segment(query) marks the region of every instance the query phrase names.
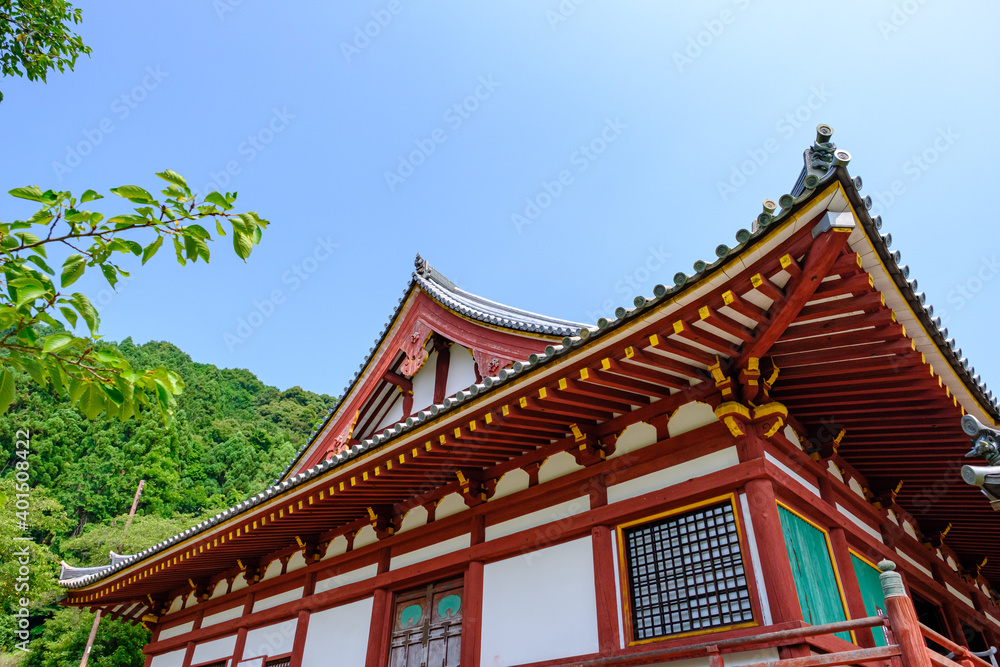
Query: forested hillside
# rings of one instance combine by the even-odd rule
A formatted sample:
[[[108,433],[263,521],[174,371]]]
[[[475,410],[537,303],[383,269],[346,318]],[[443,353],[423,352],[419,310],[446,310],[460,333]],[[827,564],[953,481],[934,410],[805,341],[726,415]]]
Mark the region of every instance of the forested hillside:
[[[260,491],[279,475],[314,425],[336,401],[295,387],[285,391],[264,385],[251,372],[196,363],[170,343],[153,342],[138,346],[128,339],[116,345],[136,369],[164,366],[179,374],[186,385],[172,420],[166,425],[158,412],[145,410],[137,417],[123,422],[102,417],[90,422],[73,407],[23,377],[16,381],[16,401],[0,420],[0,444],[4,464],[0,476],[0,501],[4,502],[0,536],[0,651],[0,666],[19,663],[22,667],[78,665],[94,617],[89,613],[56,607],[58,562],[62,559],[80,566],[107,563],[108,550],[132,554]],[[29,580],[32,618],[31,654],[16,651],[15,620],[10,612],[15,594],[17,563],[10,555],[24,543],[13,539],[24,534],[16,523],[14,476],[18,460],[15,445],[17,431],[30,431],[29,475],[30,479],[29,533],[33,540]],[[149,638],[145,630],[104,619],[89,664],[96,667],[142,665],[141,647]],[[124,534],[125,519],[139,481],[146,480],[135,520]]]

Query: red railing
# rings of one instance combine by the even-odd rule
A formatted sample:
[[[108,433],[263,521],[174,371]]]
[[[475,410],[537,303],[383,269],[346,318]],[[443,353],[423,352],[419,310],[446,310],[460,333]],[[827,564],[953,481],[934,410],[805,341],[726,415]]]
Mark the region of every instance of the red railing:
[[[603,667],[609,665],[637,665],[693,658],[708,658],[709,667],[724,667],[724,654],[763,648],[810,645],[814,648],[819,642],[809,642],[825,635],[885,626],[888,645],[883,647],[863,648],[786,658],[741,665],[741,667],[833,667],[845,665],[884,665],[887,660],[895,667],[995,667],[957,644],[920,624],[911,600],[906,593],[900,576],[891,562],[884,561],[880,564],[882,585],[887,615],[826,624],[786,629],[749,636],[734,637],[720,640],[637,652],[631,651],[586,660],[545,662],[545,667]],[[926,647],[925,637],[955,653],[955,660],[948,659]]]

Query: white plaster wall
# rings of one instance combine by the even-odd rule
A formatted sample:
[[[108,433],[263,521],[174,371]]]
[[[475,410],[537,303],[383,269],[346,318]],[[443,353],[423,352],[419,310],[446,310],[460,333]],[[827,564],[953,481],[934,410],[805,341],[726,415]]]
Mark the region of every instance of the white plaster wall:
[[[403,417],[403,409],[401,395],[397,389],[393,388],[391,391],[392,393],[390,398],[391,406],[385,417],[381,421],[378,426],[373,430],[375,434],[401,421]]]
[[[301,599],[304,588],[300,587],[258,600],[255,600],[252,611],[254,613],[280,605],[291,601]]]
[[[230,636],[196,645],[193,655],[191,663],[195,665],[202,663],[231,657],[235,648],[237,638],[235,634]]]
[[[377,575],[378,569],[377,562],[367,566],[341,573],[339,572],[317,580],[314,590],[315,593],[320,593],[349,584],[369,579]]]
[[[735,447],[731,447],[618,484],[608,487],[608,501],[611,503],[635,497],[671,486],[685,481],[734,466],[739,464],[738,454]]]
[[[184,598],[183,596],[179,596],[173,600],[169,609],[166,615],[169,615],[181,610],[183,604]]]
[[[401,533],[421,526],[426,524],[428,515],[427,511],[422,505],[409,510],[404,517],[398,532]]]
[[[797,446],[800,450],[804,449],[799,438],[793,427],[789,425],[786,425],[783,431],[784,436],[791,442]]]
[[[481,658],[482,666],[498,667],[569,657],[598,652],[598,639],[592,541],[588,537],[501,561],[487,564],[484,569]]]
[[[589,497],[580,497],[575,499],[533,512],[493,525],[487,525],[485,529],[485,540],[495,539],[562,519],[589,510]]]
[[[230,620],[241,617],[243,614],[244,604],[239,604],[239,605],[211,615],[205,616],[201,624],[202,628],[221,623]]]
[[[298,620],[294,618],[283,622],[250,630],[247,634],[243,652],[243,659],[258,656],[276,656],[291,652]]]
[[[296,551],[289,559],[286,568],[286,574],[306,566],[305,557],[303,556],[301,551]]]
[[[161,630],[158,636],[158,641],[174,637],[189,632],[193,627],[193,620],[179,625]]]
[[[449,370],[446,385],[446,396],[452,396],[458,391],[467,388],[475,383],[475,361],[469,349],[458,344],[452,344],[450,351]]]
[[[818,487],[814,484],[806,480],[805,478],[769,452],[765,452],[765,458],[777,467],[804,486],[808,490],[818,497],[821,496]]]
[[[340,555],[347,552],[347,537],[342,535],[335,538],[328,547],[327,551],[322,560],[329,559]]]
[[[861,519],[856,516],[839,503],[835,503],[838,510],[865,532],[874,537],[877,541],[882,542],[882,538],[881,533],[873,528]]]
[[[609,458],[617,457],[653,444],[657,441],[656,428],[653,426],[644,422],[638,422],[628,426],[617,439],[615,451]]]
[[[560,452],[549,457],[541,467],[538,475],[539,485],[544,483],[584,468],[577,464],[572,454],[568,452]]]
[[[373,598],[367,598],[355,602],[312,614],[309,621],[302,661],[302,667],[329,667],[332,663],[339,667],[364,667],[370,628]]]
[[[843,483],[844,477],[840,472],[835,462],[829,460],[828,465],[828,472]],[[893,517],[893,512],[889,511],[890,517]]]
[[[170,652],[154,656],[149,667],[182,667],[186,650],[184,648]]]
[[[521,469],[516,469],[505,474],[497,484],[494,494],[493,501],[528,488],[529,478],[528,473]]]
[[[972,608],[975,608],[974,604],[971,598],[970,598],[960,591],[951,585],[946,583],[946,586],[949,591],[967,605]]]
[[[353,548],[358,549],[378,541],[377,535],[373,527],[369,525],[361,529],[354,539]]]
[[[680,406],[670,418],[667,426],[669,435],[673,437],[719,421],[713,410],[707,403],[693,402]]]
[[[233,581],[230,592],[234,592],[241,589],[249,587],[247,582],[243,576],[237,576]]]
[[[439,503],[435,511],[435,519],[442,519],[468,509],[464,499],[460,494],[456,492],[444,497]]]
[[[927,568],[911,557],[903,551],[897,548],[896,551],[899,555],[909,562],[912,565],[921,571],[929,577],[933,578],[933,573]]]
[[[280,576],[282,567],[280,561],[275,560],[268,564],[268,565],[263,576],[261,577],[261,581],[266,581],[274,578]]]
[[[466,548],[471,545],[471,537],[469,533],[443,541],[390,558],[390,570],[398,569],[406,566],[435,558],[442,555]]]
[[[413,411],[415,413],[430,406],[433,402],[434,391],[436,376],[436,369],[438,353],[435,351],[430,354],[422,367],[412,379],[413,397]]]

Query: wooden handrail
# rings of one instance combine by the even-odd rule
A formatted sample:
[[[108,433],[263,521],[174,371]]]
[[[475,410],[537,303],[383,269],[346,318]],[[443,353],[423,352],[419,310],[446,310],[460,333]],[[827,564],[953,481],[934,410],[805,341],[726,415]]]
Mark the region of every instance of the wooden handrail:
[[[961,646],[932,629],[923,624],[920,624],[921,634],[926,638],[936,643],[955,654],[955,658],[961,658],[961,660],[967,660],[976,667],[993,667],[992,664],[975,655],[967,648]],[[943,658],[954,664],[958,664],[958,660],[952,660]]]

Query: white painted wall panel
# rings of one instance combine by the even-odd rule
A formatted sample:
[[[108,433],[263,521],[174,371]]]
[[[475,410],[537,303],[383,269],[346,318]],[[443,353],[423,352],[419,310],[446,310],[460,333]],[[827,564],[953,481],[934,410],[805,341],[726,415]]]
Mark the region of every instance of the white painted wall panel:
[[[321,593],[338,587],[368,579],[376,576],[378,569],[378,564],[372,564],[367,566],[341,573],[339,572],[325,577],[325,578],[317,580],[315,587],[315,593]]]
[[[704,403],[694,402],[681,405],[668,422],[667,428],[670,437],[674,437],[718,421],[712,407]]]
[[[300,587],[282,593],[255,601],[252,610],[254,613],[281,605],[285,603],[300,599],[304,589]]]
[[[808,490],[818,497],[821,496],[818,487],[814,484],[806,480],[803,476],[796,472],[790,467],[769,452],[765,452],[765,459],[770,462],[801,484]]]
[[[235,634],[230,636],[196,645],[193,655],[191,664],[196,665],[202,663],[231,657],[235,648],[237,638]]]
[[[426,547],[408,552],[390,559],[390,570],[398,569],[413,564],[432,559],[445,554],[469,547],[471,543],[471,535],[467,533],[463,535],[436,543]]]
[[[161,630],[158,636],[158,641],[174,637],[189,632],[193,627],[193,621],[192,621]]]
[[[244,659],[259,656],[277,656],[291,652],[294,641],[294,637],[298,619],[294,618],[283,622],[262,627],[251,630],[247,633],[243,654]]]
[[[415,413],[428,407],[433,403],[433,399],[436,375],[436,370],[438,353],[434,351],[429,356],[421,368],[412,379],[413,399],[413,412]]]
[[[484,568],[481,662],[484,666],[496,667],[563,658],[598,652],[596,601],[594,580],[592,540],[588,537],[501,561],[487,564]]]
[[[860,528],[880,542],[882,542],[882,538],[881,533],[873,528],[867,523],[856,516],[839,503],[836,504],[839,511],[845,515],[848,519],[854,523]]]
[[[458,344],[453,344],[450,349],[449,370],[446,385],[446,396],[452,396],[458,391],[467,388],[475,383],[475,362],[470,350]]]
[[[241,617],[243,613],[244,606],[242,604],[211,615],[205,616],[201,624],[202,629],[203,628],[230,620]]]
[[[178,650],[154,656],[150,664],[150,667],[182,667],[186,650],[182,648]]]
[[[485,540],[495,539],[566,518],[590,509],[589,497],[580,497],[575,499],[533,512],[493,525],[487,525],[485,529]]]
[[[608,502],[612,503],[631,498],[655,491],[695,478],[734,466],[739,463],[738,453],[735,447],[731,447],[618,484],[608,487]]]
[[[332,664],[342,667],[364,667],[365,663],[371,618],[373,598],[368,598],[312,614],[309,621],[302,661],[302,667],[327,667]]]

